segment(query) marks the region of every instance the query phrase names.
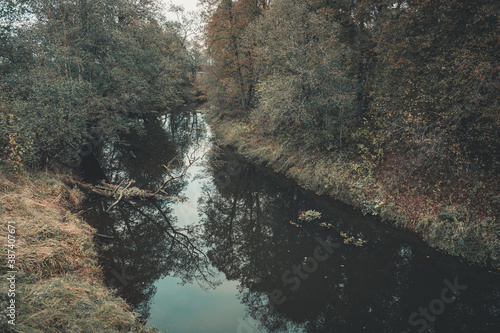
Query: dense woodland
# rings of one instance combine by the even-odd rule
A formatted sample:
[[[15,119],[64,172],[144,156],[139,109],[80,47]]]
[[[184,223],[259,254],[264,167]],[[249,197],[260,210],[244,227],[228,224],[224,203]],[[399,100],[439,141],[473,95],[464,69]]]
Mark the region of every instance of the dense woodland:
[[[80,0],[76,1],[54,0],[21,0],[17,1],[2,1],[0,5],[0,145],[4,160],[19,169],[22,165],[38,167],[52,162],[76,167],[81,158],[105,137],[113,139],[120,132],[125,132],[135,127],[144,119],[161,115],[185,103],[190,95],[191,85],[190,78],[194,70],[193,53],[187,50],[185,37],[180,26],[161,18],[158,3],[153,0]]]
[[[393,1],[203,0],[205,25],[203,37],[208,59],[196,85],[218,116],[238,116],[252,124],[259,135],[275,138],[288,147],[306,147],[314,152],[350,156],[368,152],[378,161],[391,154],[399,155],[409,174],[424,172],[439,179],[460,177],[473,172],[484,175],[499,172],[499,126],[498,99],[499,37],[497,1]],[[21,0],[2,2],[0,33],[0,142],[4,159],[14,164],[42,165],[51,159],[72,164],[88,137],[113,136],[136,125],[138,120],[170,111],[186,102],[199,59],[197,50],[186,48],[186,39],[178,25],[160,19],[158,4],[153,0],[112,0],[104,1]]]
[[[157,0],[19,0],[0,2],[0,160],[16,169],[53,165],[74,167],[106,139],[114,140],[131,130],[145,131],[144,121],[178,109],[192,99],[194,90],[207,105],[214,129],[227,127],[226,136],[235,138],[231,144],[257,148],[248,156],[265,160],[276,159],[274,167],[294,171],[287,174],[319,193],[329,194],[435,240],[429,243],[480,262],[493,258],[500,263],[499,188],[500,115],[498,102],[500,59],[498,15],[500,4],[493,0],[398,1],[338,0],[200,0],[204,22],[201,42],[187,39],[189,27],[163,19]]]
[[[431,245],[481,263],[500,263],[500,203],[498,175],[500,171],[499,55],[500,45],[498,18],[500,2],[491,0],[449,0],[439,1],[417,0],[394,1],[378,0],[204,0],[204,39],[208,60],[197,83],[209,105],[212,124],[226,144],[236,146],[245,156],[265,163],[318,193],[333,196],[403,228],[418,232]]]
[[[280,312],[267,311],[265,294],[281,283],[282,273],[303,256],[303,249],[317,247],[308,233],[295,232],[298,207],[312,205],[307,196],[277,183],[272,172],[280,172],[318,195],[329,195],[397,227],[415,232],[431,246],[489,268],[489,272],[500,270],[500,117],[499,106],[500,32],[498,22],[499,0],[201,0],[202,34],[193,37],[193,16],[183,16],[181,7],[170,7],[181,16],[175,23],[166,19],[160,0],[0,0],[0,213],[5,225],[18,221],[22,247],[16,254],[24,280],[20,284],[19,327],[53,332],[56,325],[64,332],[89,327],[86,331],[155,331],[138,326],[136,315],[102,283],[102,274],[112,281],[115,267],[124,267],[138,279],[128,300],[146,319],[157,279],[168,274],[187,282],[202,281],[208,288],[219,284],[212,274],[213,267],[240,283],[240,300],[268,330],[288,330],[290,319],[300,313],[303,322],[319,316],[328,319],[306,327],[310,331],[323,331],[340,324],[346,331],[368,311],[357,297],[373,302],[375,313],[385,313],[377,324],[382,331],[411,311],[398,303],[423,273],[407,259],[414,254],[400,247],[399,233],[392,235],[379,225],[370,225],[371,242],[384,248],[387,258],[367,247],[359,251],[336,252],[311,282],[307,295],[316,298],[314,308],[300,298],[287,302]],[[207,171],[215,186],[202,186],[199,201],[201,224],[177,229],[177,211],[157,201],[116,207],[133,181],[170,196],[162,199],[183,199],[185,159],[192,144],[207,135],[205,127],[198,127],[198,119],[209,122],[215,143],[207,157]],[[83,222],[82,192],[60,182],[84,160],[97,177],[109,179],[108,193]],[[471,288],[470,299],[462,298],[459,311],[446,318],[441,325],[491,328],[489,321],[478,326],[473,311],[493,314],[497,295],[488,288]],[[349,215],[350,209],[328,219],[336,224],[311,222],[307,227],[344,242],[363,236]],[[121,246],[107,249],[109,271],[102,271],[95,247],[94,230],[86,223],[105,215],[101,238],[122,240]],[[373,288],[366,291],[359,273],[373,274]],[[333,275],[338,263],[350,258],[364,266],[347,265]],[[208,117],[199,117],[190,106],[199,101]],[[352,295],[339,291],[348,277]],[[349,321],[342,319],[352,302],[356,303]],[[126,179],[130,179],[117,199],[113,197]],[[173,169],[184,171],[167,181]],[[386,280],[386,272],[396,272],[392,281]],[[242,170],[232,174],[234,163]],[[147,192],[133,186],[129,191]]]
[[[304,145],[323,152],[358,153],[360,146],[382,154],[394,149],[406,153],[412,171],[431,171],[457,175],[465,170],[498,169],[499,133],[498,93],[499,43],[498,15],[499,5],[497,1],[432,1],[420,0],[400,1],[254,0],[205,0],[205,18],[207,22],[204,36],[210,60],[202,86],[207,98],[220,116],[241,113],[264,135],[276,137],[291,147]]]

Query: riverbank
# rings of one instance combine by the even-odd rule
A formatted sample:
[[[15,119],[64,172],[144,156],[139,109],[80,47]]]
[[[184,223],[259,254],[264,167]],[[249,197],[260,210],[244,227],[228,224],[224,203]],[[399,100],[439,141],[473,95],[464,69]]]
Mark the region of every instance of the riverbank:
[[[352,205],[367,214],[379,216],[381,220],[397,227],[415,232],[431,246],[474,263],[500,270],[500,237],[498,179],[490,179],[472,175],[470,179],[463,181],[430,183],[421,177],[403,174],[405,156],[398,152],[387,152],[381,156],[376,156],[367,151],[361,151],[358,157],[353,159],[301,149],[295,150],[288,149],[277,140],[262,136],[256,127],[240,118],[222,119],[211,116],[208,120],[219,143],[235,147],[239,153],[248,158],[267,165],[291,178],[296,180],[300,185],[321,195],[328,195]]]
[[[138,321],[138,314],[134,313],[123,299],[114,296],[104,283],[93,240],[94,231],[80,216],[77,212],[84,197],[82,193],[65,185],[53,175],[40,172],[18,174],[2,169],[0,173],[0,229],[2,280],[0,295],[1,311],[0,332],[136,332],[146,333],[156,331],[144,328]],[[9,224],[16,227],[10,229],[15,239],[14,247],[15,255],[15,296],[6,282],[8,270],[12,270],[7,261],[8,256],[7,237]],[[15,300],[15,318],[8,324],[7,307],[11,300]]]

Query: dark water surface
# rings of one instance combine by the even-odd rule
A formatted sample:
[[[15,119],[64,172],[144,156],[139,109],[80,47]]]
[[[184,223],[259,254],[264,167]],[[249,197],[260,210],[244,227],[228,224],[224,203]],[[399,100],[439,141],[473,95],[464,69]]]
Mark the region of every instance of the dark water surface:
[[[144,123],[144,132],[126,135],[123,142],[105,146],[98,158],[102,169],[87,171],[86,180],[105,178],[113,183],[134,179],[137,187],[155,190],[170,176],[164,166],[177,155],[178,159],[170,165],[179,174],[190,159],[206,155],[190,168],[186,176],[169,184],[165,189],[168,195],[185,198],[184,203],[173,199],[161,201],[132,203],[122,202],[106,213],[113,200],[91,199],[86,219],[102,234],[113,236],[113,241],[99,243],[102,264],[107,282],[140,313],[147,324],[172,333],[201,332],[457,332],[500,332],[500,275],[488,270],[469,266],[452,257],[444,255],[428,247],[411,234],[396,230],[341,203],[305,190],[283,176],[245,160],[230,150],[212,146],[210,130],[199,113],[179,113],[158,121]],[[299,219],[300,211],[320,211],[321,218],[310,223]],[[366,241],[361,247],[353,243],[358,239]]]

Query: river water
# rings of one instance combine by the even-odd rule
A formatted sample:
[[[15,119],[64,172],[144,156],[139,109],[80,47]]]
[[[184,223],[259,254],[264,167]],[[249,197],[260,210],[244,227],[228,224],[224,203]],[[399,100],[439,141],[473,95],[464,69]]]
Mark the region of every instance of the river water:
[[[246,160],[229,148],[215,145],[203,115],[195,112],[180,112],[155,121],[144,122],[142,130],[124,135],[121,141],[106,145],[98,154],[97,163],[86,162],[84,177],[89,181],[104,179],[114,184],[134,178],[136,187],[155,190],[172,175],[180,174],[188,164],[192,163],[185,176],[168,183],[164,194],[175,198],[150,202],[122,202],[107,212],[113,201],[96,197],[89,200],[86,218],[100,233],[115,238],[98,242],[106,283],[128,302],[142,317],[146,324],[170,333],[267,332],[500,332],[500,273],[468,265],[428,247],[412,234],[397,230],[338,201],[318,196],[268,168]],[[304,220],[304,211],[318,211],[321,216],[311,221]],[[170,163],[171,174],[164,167]]]

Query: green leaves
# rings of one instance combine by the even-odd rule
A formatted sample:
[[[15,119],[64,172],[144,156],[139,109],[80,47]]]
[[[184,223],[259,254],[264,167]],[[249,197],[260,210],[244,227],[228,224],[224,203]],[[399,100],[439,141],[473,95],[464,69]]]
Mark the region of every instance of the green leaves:
[[[31,150],[24,155],[26,161],[37,164],[45,162],[46,158],[57,159],[69,152],[78,152],[83,139],[93,127],[104,120],[114,125],[106,127],[109,135],[128,129],[140,118],[149,116],[153,110],[158,114],[168,112],[188,99],[189,76],[189,55],[184,42],[178,31],[158,21],[155,2],[148,0],[135,1],[129,0],[39,1],[25,1],[32,11],[31,24],[18,28],[15,35],[11,35],[9,42],[14,46],[7,50],[7,62],[1,62],[6,74],[2,80],[6,87],[3,91],[9,98],[17,116],[20,120],[20,133],[34,133],[35,141]],[[30,51],[19,56],[19,49]]]

